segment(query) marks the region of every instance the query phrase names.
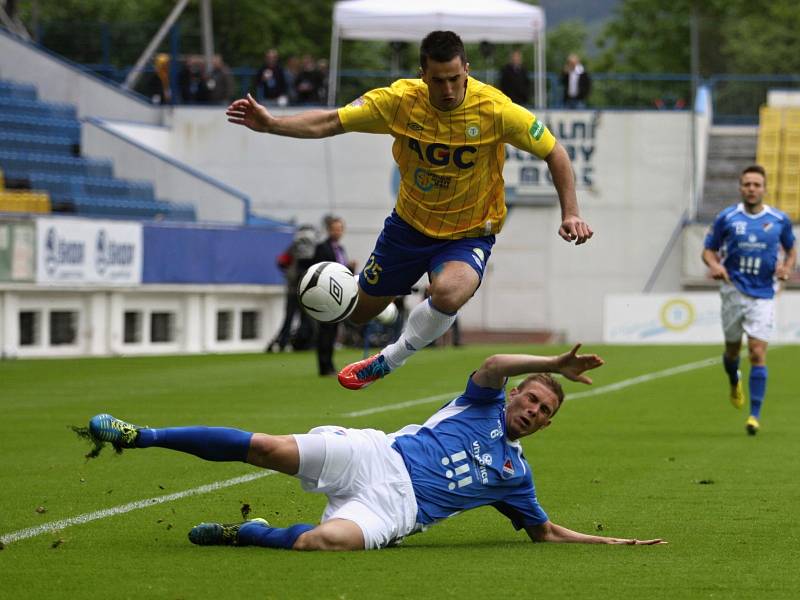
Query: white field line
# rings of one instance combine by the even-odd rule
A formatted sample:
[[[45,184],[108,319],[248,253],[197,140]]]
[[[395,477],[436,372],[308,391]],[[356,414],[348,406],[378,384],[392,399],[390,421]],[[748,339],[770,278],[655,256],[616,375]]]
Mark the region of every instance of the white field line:
[[[201,495],[221,489],[273,475],[276,471],[264,470],[238,477],[201,486],[187,490],[166,495],[137,501],[126,504],[40,525],[10,533],[0,536],[0,542],[7,544],[69,527],[73,525],[86,523],[96,520],[118,515],[191,496]]]
[[[718,356],[643,375],[620,381],[615,383],[568,395],[567,399],[571,400],[599,395],[612,392],[642,383],[710,366],[722,362]],[[413,406],[456,398],[462,391],[458,391],[394,404],[379,406],[367,409],[345,413],[341,416],[350,417],[356,417],[397,410]]]

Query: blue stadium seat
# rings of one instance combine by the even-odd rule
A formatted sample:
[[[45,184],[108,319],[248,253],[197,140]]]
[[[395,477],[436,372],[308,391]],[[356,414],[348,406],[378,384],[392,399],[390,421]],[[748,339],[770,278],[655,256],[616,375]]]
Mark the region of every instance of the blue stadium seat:
[[[52,136],[19,132],[0,131],[0,151],[11,151],[56,154],[60,154],[69,156],[73,154],[76,147],[70,139],[66,137]]]
[[[66,211],[96,217],[134,219],[196,220],[194,205],[156,200],[152,183],[143,181],[130,181],[113,178],[112,161],[86,158],[75,155],[80,143],[80,123],[76,120],[76,109],[70,105],[38,101],[35,86],[0,80],[0,167],[7,182],[13,181],[15,187],[23,186],[48,192],[55,212]]]
[[[178,221],[196,221],[196,213],[193,205],[186,203],[170,203],[170,211],[168,217],[169,220]]]
[[[64,175],[82,175],[98,177],[112,177],[112,164],[110,160],[94,159],[43,153],[32,153],[0,151],[0,169],[17,173],[48,173]]]
[[[174,205],[168,202],[158,201],[134,201],[111,198],[103,198],[80,195],[73,199],[74,213],[86,216],[128,219],[171,219]],[[188,213],[178,211],[183,216]]]
[[[5,97],[36,100],[37,96],[37,92],[35,86],[32,85],[19,83],[7,80],[0,80],[0,97]]]
[[[80,141],[80,124],[77,120],[33,117],[28,116],[0,114],[0,131],[4,131],[8,132],[12,131],[36,134],[50,134],[69,138],[72,143],[78,144]]]
[[[0,96],[0,114],[5,115],[17,115],[44,118],[73,119],[77,119],[76,109],[73,105],[50,103],[23,98],[7,97]]]

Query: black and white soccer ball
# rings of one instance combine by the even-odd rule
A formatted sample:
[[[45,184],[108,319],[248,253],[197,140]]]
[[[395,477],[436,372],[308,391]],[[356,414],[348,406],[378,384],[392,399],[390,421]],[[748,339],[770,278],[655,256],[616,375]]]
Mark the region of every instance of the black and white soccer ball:
[[[346,266],[335,262],[320,262],[311,266],[302,277],[298,287],[298,296],[300,304],[307,314],[319,322],[332,323],[343,320],[349,316],[355,308],[358,297],[358,286],[357,279]]]

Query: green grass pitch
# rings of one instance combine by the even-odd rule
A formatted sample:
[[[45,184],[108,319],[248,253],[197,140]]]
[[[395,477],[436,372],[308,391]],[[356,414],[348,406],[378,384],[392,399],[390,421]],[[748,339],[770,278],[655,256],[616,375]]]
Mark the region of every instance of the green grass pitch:
[[[744,431],[745,413],[729,406],[725,376],[718,363],[638,383],[596,396],[568,399],[551,427],[523,441],[541,502],[553,521],[580,531],[639,538],[664,537],[670,545],[649,547],[533,544],[490,507],[462,514],[408,540],[400,548],[356,553],[298,553],[257,548],[195,547],[185,537],[191,526],[203,520],[238,521],[243,503],[276,525],[318,521],[325,498],[303,493],[293,478],[275,475],[14,541],[7,536],[36,526],[183,491],[256,472],[245,464],[213,463],[159,449],[125,452],[119,456],[108,450],[92,461],[82,457],[90,448],[67,428],[104,411],[136,423],[157,426],[197,424],[233,426],[272,433],[303,432],[321,423],[394,430],[409,423],[421,423],[442,401],[349,418],[348,413],[462,390],[468,373],[493,352],[551,353],[563,348],[520,346],[475,346],[422,351],[397,373],[360,393],[340,389],[334,379],[316,377],[314,354],[0,361],[0,536],[7,540],[0,552],[0,598],[259,598],[263,599],[472,598],[520,597],[543,598],[796,598],[800,584],[800,403],[797,380],[800,346],[770,349],[768,391],[759,435],[749,438]],[[593,373],[596,388],[721,355],[721,347],[588,346],[583,350],[601,353],[608,364]],[[360,357],[354,350],[337,351],[338,364]],[[593,389],[567,382],[567,394]]]

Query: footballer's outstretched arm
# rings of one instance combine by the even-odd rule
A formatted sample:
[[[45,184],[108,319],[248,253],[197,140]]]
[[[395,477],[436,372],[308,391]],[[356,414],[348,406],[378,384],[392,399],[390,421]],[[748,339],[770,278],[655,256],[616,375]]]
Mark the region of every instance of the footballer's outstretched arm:
[[[593,236],[593,232],[587,223],[580,217],[574,180],[574,174],[569,156],[564,148],[558,141],[545,159],[555,187],[558,194],[562,216],[562,222],[558,234],[566,241],[574,241],[578,244],[585,243]]]
[[[531,373],[542,372],[560,373],[568,379],[587,384],[592,384],[591,379],[582,374],[586,371],[602,366],[605,362],[597,354],[576,354],[582,344],[578,343],[569,351],[557,356],[543,356],[520,354],[499,354],[488,357],[481,366],[472,376],[472,381],[482,387],[501,389],[505,382],[506,377]]]
[[[275,117],[262,105],[258,104],[249,93],[245,98],[236,100],[227,108],[226,113],[229,122],[247,127],[255,131],[296,138],[321,138],[333,136],[345,132],[338,115],[338,110],[312,110],[293,115],[281,117]]]
[[[644,540],[624,538],[605,537],[577,532],[551,522],[547,521],[540,525],[525,527],[526,532],[533,542],[574,543],[601,544],[632,545],[649,545],[666,544],[667,542],[660,538]]]

